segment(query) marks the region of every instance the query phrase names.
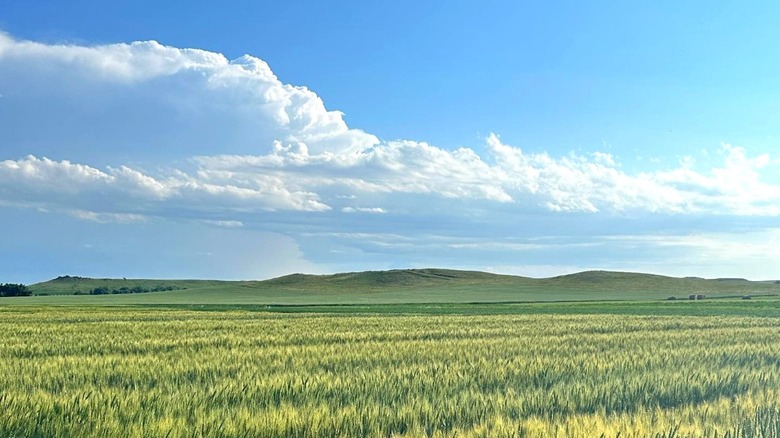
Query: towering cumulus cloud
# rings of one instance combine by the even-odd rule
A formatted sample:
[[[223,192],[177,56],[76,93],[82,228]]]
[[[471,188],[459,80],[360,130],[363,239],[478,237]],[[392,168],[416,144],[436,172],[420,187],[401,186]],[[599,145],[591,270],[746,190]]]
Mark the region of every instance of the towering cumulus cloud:
[[[246,223],[273,212],[298,211],[334,217],[345,214],[424,214],[431,206],[466,200],[486,209],[495,204],[514,211],[589,212],[645,211],[678,214],[696,213],[763,216],[780,214],[780,186],[770,177],[778,172],[778,160],[767,155],[753,156],[740,147],[720,146],[720,164],[699,169],[688,159],[668,169],[630,172],[612,156],[601,152],[554,157],[544,153],[530,153],[502,142],[498,135],[490,134],[481,153],[469,148],[449,150],[415,140],[383,141],[368,133],[348,127],[339,111],[330,111],[311,89],[282,83],[263,60],[246,55],[231,61],[216,52],[169,47],[153,41],[95,46],[51,45],[19,40],[0,33],[0,160],[0,203],[7,206],[42,208],[89,219],[120,220],[150,216],[204,219],[216,224]],[[443,209],[438,214],[454,214],[455,209]]]

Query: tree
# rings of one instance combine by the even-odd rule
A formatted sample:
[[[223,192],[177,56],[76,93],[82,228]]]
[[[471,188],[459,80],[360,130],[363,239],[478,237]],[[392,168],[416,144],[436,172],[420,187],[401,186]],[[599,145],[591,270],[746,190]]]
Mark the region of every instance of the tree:
[[[10,297],[27,296],[31,296],[32,292],[26,286],[22,284],[16,284],[7,283],[3,284],[0,284],[0,297]]]

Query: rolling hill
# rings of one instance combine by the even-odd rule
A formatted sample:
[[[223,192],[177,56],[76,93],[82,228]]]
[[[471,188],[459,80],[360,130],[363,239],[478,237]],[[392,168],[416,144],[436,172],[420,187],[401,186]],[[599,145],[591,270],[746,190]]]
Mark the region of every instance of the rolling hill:
[[[179,290],[208,287],[217,287],[232,284],[237,282],[209,280],[166,280],[144,279],[120,279],[94,278],[64,275],[45,282],[38,283],[28,286],[34,295],[64,295],[89,294],[93,289],[102,288],[113,290],[140,288],[149,291],[156,289]]]
[[[121,279],[98,279],[66,276],[29,286],[35,296],[27,298],[1,299],[2,304],[18,303],[131,305],[138,304],[289,304],[293,305],[324,304],[436,303],[511,302],[664,300],[671,296],[686,300],[689,294],[706,294],[707,298],[780,295],[780,285],[776,282],[754,282],[741,279],[723,279],[679,278],[628,272],[592,271],[541,279],[481,272],[438,269],[406,269],[401,270],[354,272],[329,275],[294,274],[262,281],[162,280]],[[142,290],[146,293],[131,293],[96,295],[88,294],[94,288],[104,288],[110,291]]]

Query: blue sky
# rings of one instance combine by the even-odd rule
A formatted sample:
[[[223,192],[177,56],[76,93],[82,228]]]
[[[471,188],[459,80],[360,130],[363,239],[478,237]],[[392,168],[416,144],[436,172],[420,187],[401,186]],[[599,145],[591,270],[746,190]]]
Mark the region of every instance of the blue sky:
[[[778,4],[725,2],[397,2],[375,5],[370,2],[180,2],[29,2],[0,4],[0,227],[0,281],[33,282],[64,274],[123,277],[267,278],[293,272],[326,272],[434,266],[547,276],[587,269],[632,270],[680,276],[780,278],[780,112]]]

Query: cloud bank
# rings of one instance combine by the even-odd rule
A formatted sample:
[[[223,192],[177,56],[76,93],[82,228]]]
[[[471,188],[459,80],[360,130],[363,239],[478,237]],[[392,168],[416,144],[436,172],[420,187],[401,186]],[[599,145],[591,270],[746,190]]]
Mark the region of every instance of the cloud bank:
[[[402,230],[433,218],[449,223],[451,234],[464,234],[464,239],[441,246],[450,249],[486,248],[484,244],[470,240],[478,231],[468,230],[471,219],[500,213],[506,216],[540,212],[554,216],[618,217],[654,213],[673,217],[706,216],[765,218],[780,215],[779,157],[751,153],[743,147],[721,144],[715,164],[697,164],[695,158],[683,157],[676,165],[654,169],[628,169],[617,157],[605,152],[577,153],[557,157],[504,143],[498,134],[490,134],[481,145],[450,150],[416,140],[385,140],[347,125],[341,112],[328,110],[318,95],[304,87],[282,83],[263,60],[247,55],[231,60],[218,53],[166,46],[153,41],[93,46],[51,45],[19,40],[0,32],[0,186],[0,205],[60,212],[86,221],[132,223],[155,219],[189,219],[218,228],[236,229],[283,222],[333,235],[372,223],[380,223],[370,231],[376,235],[384,225]],[[502,242],[503,250],[533,250],[535,244]]]

